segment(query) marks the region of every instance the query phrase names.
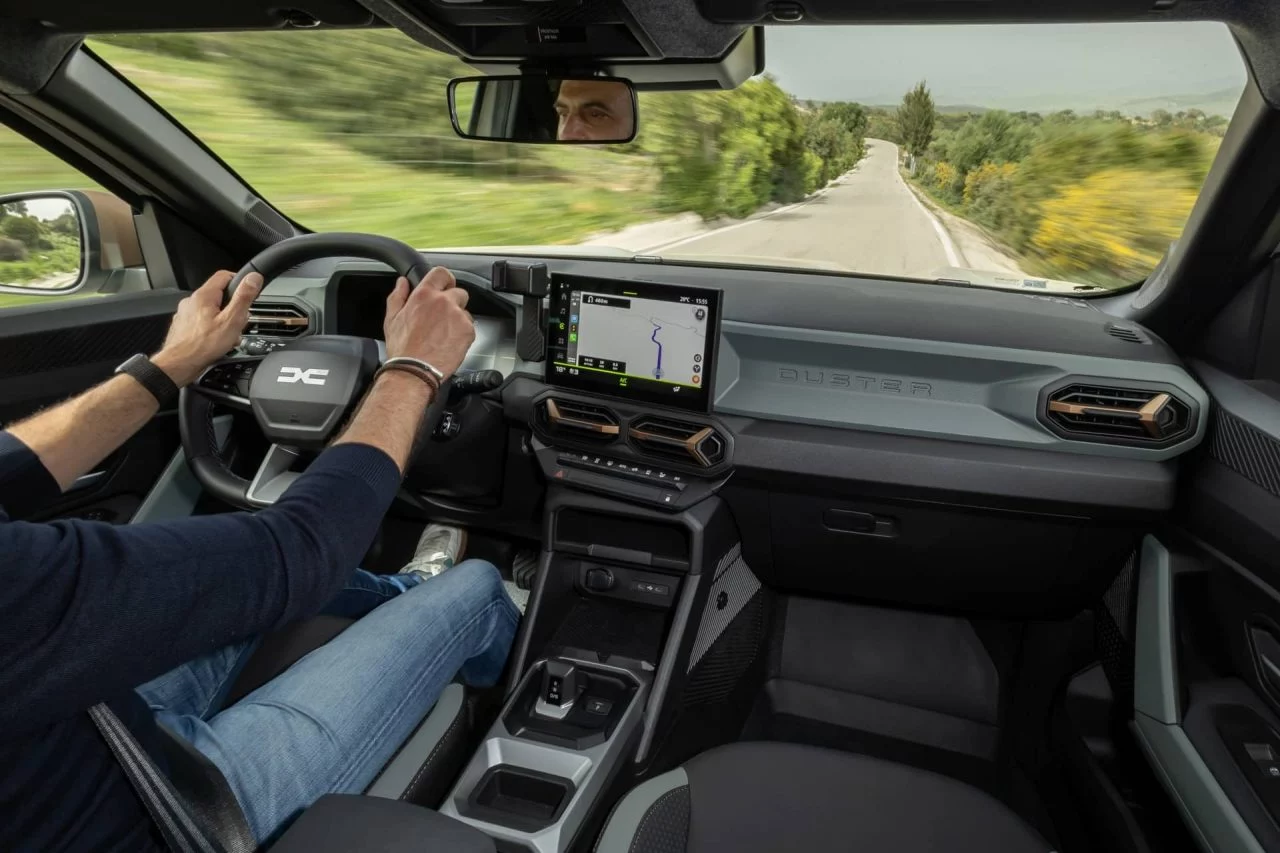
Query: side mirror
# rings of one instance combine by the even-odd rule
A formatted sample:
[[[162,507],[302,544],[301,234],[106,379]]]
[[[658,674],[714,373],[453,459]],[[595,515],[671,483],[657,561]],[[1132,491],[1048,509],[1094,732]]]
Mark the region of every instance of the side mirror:
[[[85,278],[87,237],[79,207],[68,193],[26,193],[0,197],[0,286],[5,292],[58,293],[76,289]]]
[[[68,294],[111,293],[149,288],[131,207],[114,195],[101,191],[51,190],[0,195],[0,293],[20,294],[38,299]]]
[[[608,77],[550,77],[534,75],[459,77],[448,84],[448,95],[451,117],[455,131],[464,138],[491,141],[567,144],[608,144],[629,142],[635,137],[637,126],[637,101],[633,85],[628,80]]]

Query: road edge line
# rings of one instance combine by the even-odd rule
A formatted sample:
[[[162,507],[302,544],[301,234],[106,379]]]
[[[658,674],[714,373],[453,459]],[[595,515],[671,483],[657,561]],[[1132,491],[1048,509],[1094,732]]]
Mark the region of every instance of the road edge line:
[[[908,183],[903,176],[900,168],[895,168],[895,172],[899,180],[907,190],[918,207],[930,221],[939,237],[951,266],[959,268],[968,268],[967,258],[962,262],[963,254],[950,232],[935,214],[924,204],[915,188]]]

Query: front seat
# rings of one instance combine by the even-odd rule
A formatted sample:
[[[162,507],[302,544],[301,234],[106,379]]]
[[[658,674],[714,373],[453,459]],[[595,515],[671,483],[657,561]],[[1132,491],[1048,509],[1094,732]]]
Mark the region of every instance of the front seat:
[[[840,851],[912,853],[977,850],[992,853],[1047,853],[1051,846],[1004,804],[973,787],[934,773],[870,757],[807,746],[765,742],[745,742],[714,749],[633,789],[615,808],[597,845],[596,853],[769,853],[785,851]]]

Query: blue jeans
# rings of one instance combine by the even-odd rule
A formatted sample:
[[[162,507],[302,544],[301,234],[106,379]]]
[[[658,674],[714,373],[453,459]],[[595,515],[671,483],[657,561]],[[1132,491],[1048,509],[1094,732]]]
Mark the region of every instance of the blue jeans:
[[[424,582],[411,575],[377,576],[360,570],[324,612],[359,618],[333,641],[305,656],[286,671],[229,708],[220,707],[232,683],[259,642],[255,638],[231,645],[187,663],[137,689],[160,722],[195,746],[221,770],[237,798],[259,843],[266,843],[323,793],[362,793],[426,715],[446,685],[459,673],[470,686],[489,687],[500,677],[521,615],[507,595],[497,569],[485,561],[468,560]]]

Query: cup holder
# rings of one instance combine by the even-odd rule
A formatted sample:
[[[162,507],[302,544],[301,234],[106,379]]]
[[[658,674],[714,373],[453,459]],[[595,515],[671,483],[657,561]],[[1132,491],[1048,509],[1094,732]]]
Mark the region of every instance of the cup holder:
[[[575,791],[573,783],[568,779],[509,765],[499,765],[488,770],[480,780],[468,801],[468,815],[497,824],[527,831],[535,831],[551,825],[560,817]]]

